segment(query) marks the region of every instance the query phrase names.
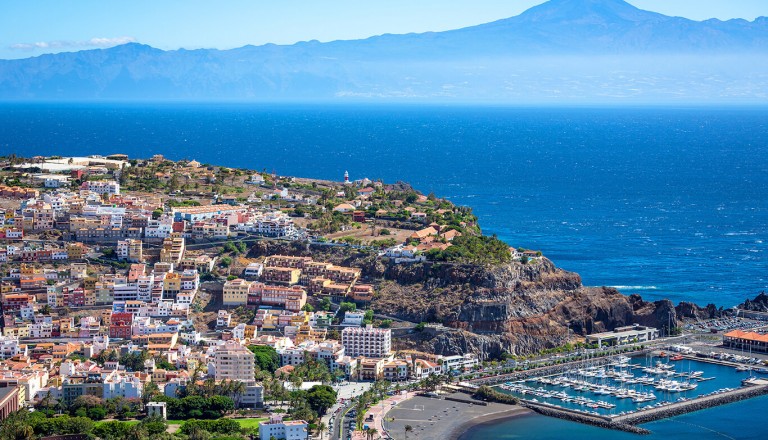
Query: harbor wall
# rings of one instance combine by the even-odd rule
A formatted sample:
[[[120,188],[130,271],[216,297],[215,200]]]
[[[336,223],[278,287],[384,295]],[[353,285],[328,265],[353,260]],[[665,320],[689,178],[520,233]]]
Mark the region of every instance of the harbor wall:
[[[541,403],[534,403],[527,401],[521,401],[521,405],[543,415],[604,428],[609,429],[619,430],[636,434],[650,434],[651,431],[628,423],[617,422],[607,417],[593,416],[563,408]]]
[[[735,402],[763,395],[768,393],[768,385],[760,385],[756,386],[748,386],[718,394],[700,397],[682,402],[677,402],[657,408],[654,408],[613,418],[613,423],[629,424],[634,425],[653,421],[726,404]]]

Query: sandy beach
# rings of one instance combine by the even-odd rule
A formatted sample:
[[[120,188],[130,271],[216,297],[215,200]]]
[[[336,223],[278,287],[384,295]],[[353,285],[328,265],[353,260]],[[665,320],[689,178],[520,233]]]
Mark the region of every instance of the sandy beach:
[[[409,425],[414,429],[407,434],[408,439],[436,440],[441,439],[457,440],[463,433],[477,425],[503,419],[533,413],[529,410],[520,406],[491,403],[486,406],[426,397],[416,396],[399,404],[387,413],[384,425],[391,436],[396,439],[405,439],[405,426]],[[464,394],[459,394],[455,396],[464,399],[469,397]]]

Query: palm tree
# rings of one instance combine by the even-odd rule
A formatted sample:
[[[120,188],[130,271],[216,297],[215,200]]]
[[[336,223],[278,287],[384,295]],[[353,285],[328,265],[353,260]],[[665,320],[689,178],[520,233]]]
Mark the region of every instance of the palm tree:
[[[321,440],[324,438],[324,433],[327,426],[324,422],[320,422],[317,426],[318,431],[320,435]]]
[[[413,431],[413,427],[410,425],[405,425],[404,429],[405,431],[405,439],[407,440],[408,436],[408,433]]]
[[[153,381],[152,381],[145,385],[142,396],[142,401],[145,405],[151,401],[154,396],[160,392],[158,385]]]
[[[33,429],[26,419],[27,415],[25,410],[21,410],[11,414],[8,418],[5,419],[0,427],[0,438],[16,440],[33,440],[35,437]]]
[[[216,394],[216,386],[215,379],[211,378],[209,378],[204,381],[203,386],[203,393],[204,397],[211,397]]]
[[[243,394],[245,394],[247,390],[245,383],[238,381],[233,381],[231,389],[231,394],[235,403],[235,407],[239,407],[240,402]]]

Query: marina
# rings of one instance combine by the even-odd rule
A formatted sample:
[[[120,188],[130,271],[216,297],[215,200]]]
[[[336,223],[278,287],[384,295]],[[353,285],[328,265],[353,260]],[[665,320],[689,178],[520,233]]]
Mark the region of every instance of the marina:
[[[631,358],[620,356],[603,365],[584,364],[557,374],[527,378],[497,385],[498,390],[518,397],[528,406],[560,410],[572,414],[609,421],[628,423],[633,420],[648,419],[642,414],[663,413],[662,409],[674,407],[694,408],[696,405],[686,405],[706,400],[719,401],[713,397],[735,394],[741,395],[745,389],[762,389],[766,385],[753,370],[676,355],[672,357],[648,355]]]

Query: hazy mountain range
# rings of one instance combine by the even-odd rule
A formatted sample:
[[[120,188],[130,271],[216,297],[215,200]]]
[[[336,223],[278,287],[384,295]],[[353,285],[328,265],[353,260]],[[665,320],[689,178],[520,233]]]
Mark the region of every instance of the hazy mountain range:
[[[552,0],[509,19],[451,31],[416,34],[375,36],[367,39],[322,43],[315,41],[286,45],[247,46],[229,50],[202,49],[165,51],[133,43],[110,48],[39,56],[20,60],[0,60],[0,100],[407,100],[527,102],[736,102],[759,103],[768,100],[768,19],[695,21],[641,10],[621,0]]]

